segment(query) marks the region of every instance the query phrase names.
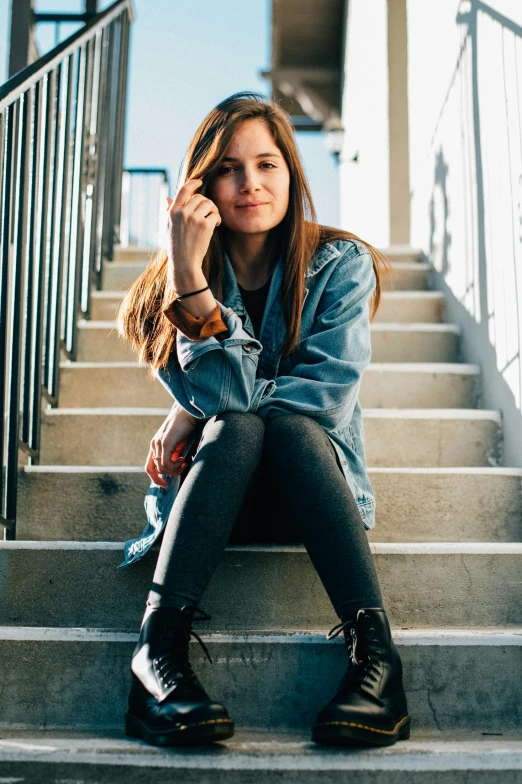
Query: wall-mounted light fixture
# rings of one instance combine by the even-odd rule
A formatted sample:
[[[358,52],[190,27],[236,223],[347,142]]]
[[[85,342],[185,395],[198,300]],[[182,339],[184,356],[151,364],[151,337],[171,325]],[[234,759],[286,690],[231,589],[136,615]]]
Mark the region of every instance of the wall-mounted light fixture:
[[[345,132],[343,127],[339,126],[337,127],[333,127],[326,131],[326,136],[325,143],[326,147],[336,158],[338,162],[344,146]]]

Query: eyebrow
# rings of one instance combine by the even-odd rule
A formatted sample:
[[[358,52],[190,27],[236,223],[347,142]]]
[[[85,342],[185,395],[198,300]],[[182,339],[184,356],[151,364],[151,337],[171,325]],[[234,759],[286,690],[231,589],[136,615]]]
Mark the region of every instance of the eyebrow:
[[[281,156],[278,152],[272,151],[274,152],[267,152],[261,153],[255,156],[256,159],[264,157],[281,157]],[[238,161],[239,159],[232,157],[226,157],[221,160],[224,161]]]

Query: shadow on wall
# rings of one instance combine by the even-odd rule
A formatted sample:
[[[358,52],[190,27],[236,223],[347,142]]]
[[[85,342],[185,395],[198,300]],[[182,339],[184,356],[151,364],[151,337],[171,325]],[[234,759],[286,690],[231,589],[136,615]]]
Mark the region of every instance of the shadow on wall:
[[[429,252],[430,258],[435,267],[445,278],[450,271],[449,252],[451,244],[451,235],[448,227],[449,219],[449,201],[447,187],[448,165],[445,161],[443,150],[439,149],[437,154],[434,175],[433,193],[430,203],[430,225]]]
[[[459,55],[433,136],[436,149],[427,209],[429,213],[428,259],[434,266],[433,286],[446,294],[446,320],[459,324],[462,331],[461,359],[482,365],[482,397],[478,405],[501,410],[504,420],[504,461],[506,465],[522,466],[522,365],[521,361],[522,277],[522,83],[522,27],[479,0],[462,0],[455,21],[463,30]]]

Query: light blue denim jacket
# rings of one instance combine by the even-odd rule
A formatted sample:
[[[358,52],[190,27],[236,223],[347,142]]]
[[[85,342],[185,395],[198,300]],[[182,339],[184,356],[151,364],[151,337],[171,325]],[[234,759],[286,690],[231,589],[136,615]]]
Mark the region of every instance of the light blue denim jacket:
[[[193,341],[177,330],[177,358],[155,374],[179,404],[198,419],[206,419],[225,411],[254,412],[266,421],[286,413],[301,413],[318,421],[325,430],[338,454],[345,478],[355,498],[367,530],[375,526],[375,499],[366,466],[362,414],[358,399],[362,375],[371,359],[371,339],[369,315],[369,299],[376,285],[371,254],[362,242],[351,240],[338,240],[320,246],[306,272],[306,286],[298,350],[289,356],[281,357],[280,352],[286,333],[282,304],[283,259],[279,258],[273,273],[258,340],[243,302],[229,257],[225,254],[224,303],[218,303],[230,336],[220,341],[215,336]],[[164,476],[168,486],[164,489],[152,482],[145,498],[147,525],[141,536],[125,542],[123,566],[140,559],[156,541],[164,528],[181,483],[180,476]],[[187,442],[186,452],[190,448],[200,429]]]

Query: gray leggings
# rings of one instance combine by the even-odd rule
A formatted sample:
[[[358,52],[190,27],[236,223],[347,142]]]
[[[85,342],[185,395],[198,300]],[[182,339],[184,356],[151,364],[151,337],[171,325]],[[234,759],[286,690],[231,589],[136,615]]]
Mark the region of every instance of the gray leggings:
[[[209,419],[201,429],[201,440],[196,438],[193,461],[181,484],[164,531],[148,604],[152,606],[197,606],[227,544],[282,541],[303,543],[338,616],[344,611],[355,617],[359,608],[383,607],[378,581],[364,525],[356,503],[343,475],[335,450],[322,426],[309,417],[299,414],[281,415],[266,423],[254,413],[224,412]]]

